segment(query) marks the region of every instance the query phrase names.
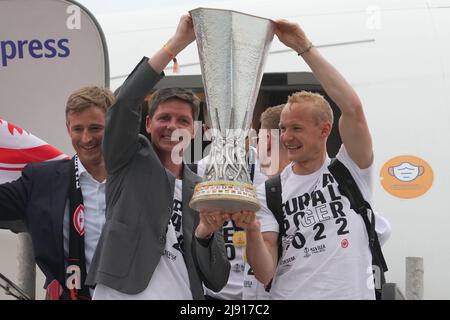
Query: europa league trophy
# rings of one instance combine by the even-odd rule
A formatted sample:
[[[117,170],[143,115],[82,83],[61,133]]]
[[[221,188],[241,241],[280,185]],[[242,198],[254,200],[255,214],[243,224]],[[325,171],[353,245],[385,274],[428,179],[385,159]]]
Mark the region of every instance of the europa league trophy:
[[[232,212],[243,210],[258,211],[260,206],[256,195],[256,191],[251,181],[246,160],[246,137],[250,128],[254,107],[258,94],[263,72],[264,65],[274,33],[273,21],[267,19],[227,10],[199,8],[191,11],[198,49],[207,106],[212,125],[212,144],[208,163],[206,167],[204,181],[196,186],[190,206],[194,209],[218,210]]]

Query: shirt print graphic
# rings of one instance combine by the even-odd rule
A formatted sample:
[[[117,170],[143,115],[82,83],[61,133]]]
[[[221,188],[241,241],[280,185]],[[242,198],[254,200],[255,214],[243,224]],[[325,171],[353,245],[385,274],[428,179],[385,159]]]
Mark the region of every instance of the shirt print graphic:
[[[236,236],[240,236],[239,238],[245,239],[245,235],[243,229],[236,226],[234,221],[230,220],[230,221],[225,222],[222,229],[227,257],[231,264],[231,270],[236,273],[240,273],[244,272],[244,266],[243,253],[245,249],[246,243],[242,241],[238,241]]]
[[[333,243],[327,242],[328,238],[334,239],[337,235],[340,240],[347,244],[345,237],[349,232],[343,201],[349,201],[340,195],[338,188],[333,177],[330,173],[324,173],[312,190],[291,198],[282,204],[284,216],[283,225],[281,226],[283,249],[283,255],[279,265],[288,265],[292,263],[299,257],[308,258],[312,256],[326,252],[328,245]],[[298,252],[302,250],[302,255]],[[344,248],[345,244],[340,247]]]
[[[184,253],[184,244],[182,226],[182,202],[174,198],[172,214],[169,224],[172,224],[173,228],[174,228],[177,240],[177,242],[173,244],[173,248],[174,248],[179,251],[179,252]]]

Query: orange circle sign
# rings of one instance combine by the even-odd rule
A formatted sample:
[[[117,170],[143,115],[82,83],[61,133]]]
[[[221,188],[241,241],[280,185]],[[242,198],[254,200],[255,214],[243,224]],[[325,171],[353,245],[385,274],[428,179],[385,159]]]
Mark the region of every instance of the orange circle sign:
[[[387,161],[383,166],[380,173],[380,178],[382,186],[387,192],[396,197],[409,199],[421,196],[429,190],[433,182],[433,171],[426,161],[420,158],[413,156],[398,156]]]

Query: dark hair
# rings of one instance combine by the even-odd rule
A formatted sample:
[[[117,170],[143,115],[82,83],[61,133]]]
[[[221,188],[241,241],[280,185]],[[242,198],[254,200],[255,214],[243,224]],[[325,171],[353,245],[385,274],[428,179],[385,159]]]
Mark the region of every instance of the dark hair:
[[[191,105],[193,118],[195,120],[197,119],[200,111],[200,100],[191,90],[180,88],[166,88],[157,90],[152,96],[148,106],[148,114],[150,118],[152,118],[158,106],[162,103],[169,100],[174,99],[183,101]]]

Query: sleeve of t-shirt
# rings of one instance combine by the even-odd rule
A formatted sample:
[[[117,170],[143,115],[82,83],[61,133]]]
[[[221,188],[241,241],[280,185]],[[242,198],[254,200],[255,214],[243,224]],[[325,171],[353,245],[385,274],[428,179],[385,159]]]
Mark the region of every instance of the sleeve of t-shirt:
[[[261,170],[260,162],[257,159],[255,162],[253,185],[256,187],[257,187],[265,182],[268,178]]]
[[[279,233],[279,227],[278,223],[270,209],[268,209],[267,205],[265,187],[265,183],[259,185],[256,190],[258,199],[261,205],[261,209],[257,213],[257,218],[261,223],[261,232],[267,232],[271,231]]]
[[[344,145],[342,144],[336,156],[337,159],[342,162],[345,166],[350,172],[352,176],[355,180],[365,200],[370,203],[372,202],[373,192],[372,184],[373,182],[373,162],[368,168],[364,169],[360,169],[356,163],[351,159]]]
[[[382,215],[378,212],[374,212],[376,221],[375,226],[375,230],[378,236],[379,241],[381,246],[382,246],[387,242],[390,237],[392,232],[392,228],[390,223],[387,219],[387,218]]]

